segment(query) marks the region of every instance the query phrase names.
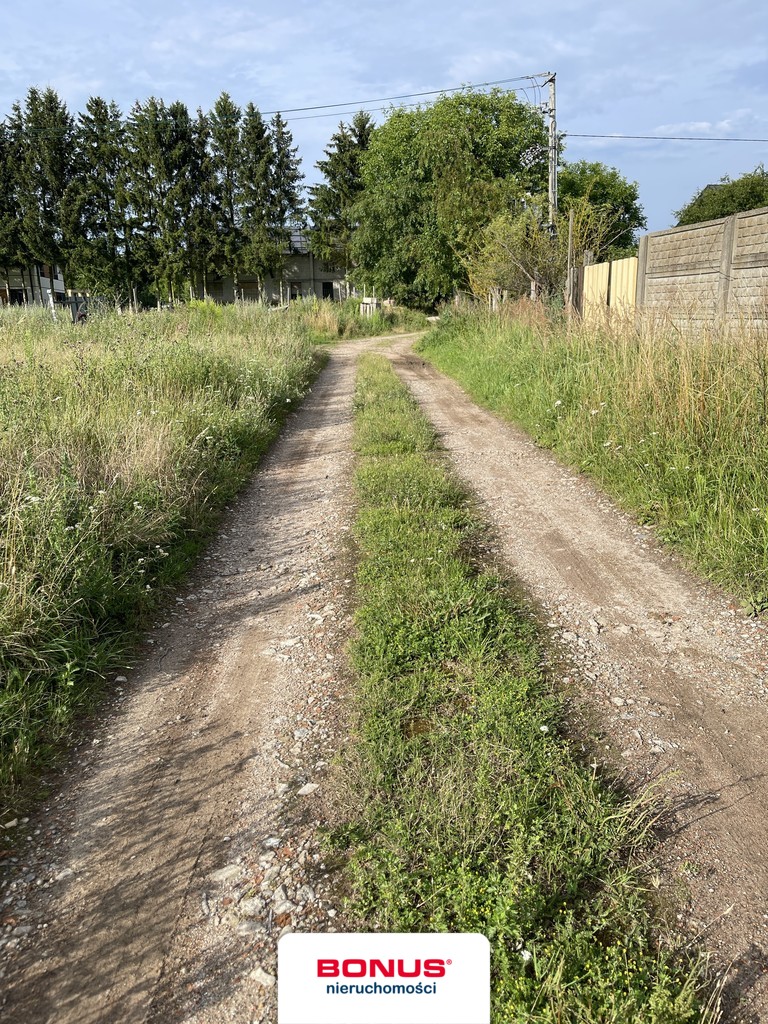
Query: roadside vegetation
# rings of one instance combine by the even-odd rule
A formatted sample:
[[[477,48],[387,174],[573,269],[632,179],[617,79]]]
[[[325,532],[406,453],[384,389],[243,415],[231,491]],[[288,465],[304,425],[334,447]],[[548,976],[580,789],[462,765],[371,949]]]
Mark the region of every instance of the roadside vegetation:
[[[655,924],[643,881],[655,814],[648,799],[629,799],[597,777],[596,766],[582,764],[561,731],[562,705],[542,671],[542,650],[529,612],[501,578],[483,566],[477,553],[483,527],[463,487],[446,471],[433,430],[383,357],[366,356],[361,363],[356,398],[358,601],[352,656],[357,675],[355,736],[348,758],[349,818],[332,837],[341,850],[350,850],[351,908],[368,926],[385,931],[482,931],[492,942],[493,1021],[502,1022],[679,1022],[711,1019],[698,1001],[699,969]]]
[[[247,480],[287,414],[302,397],[320,365],[307,330],[296,317],[284,317],[260,306],[200,307],[131,316],[102,315],[76,327],[40,308],[2,311],[0,319],[0,631],[0,795],[9,797],[31,769],[38,770],[69,730],[75,714],[89,705],[110,672],[122,668],[138,629],[160,603],[164,589],[191,565],[225,504]]]
[[[347,339],[426,330],[430,325],[425,314],[400,306],[383,306],[368,316],[360,314],[361,299],[350,298],[341,303],[313,300],[292,303],[287,312],[290,320],[297,324],[299,329],[308,331],[312,339],[319,343],[327,343],[341,338]]]
[[[518,424],[569,463],[592,475],[609,493],[644,522],[653,525],[659,537],[679,548],[707,578],[741,595],[749,611],[768,609],[768,455],[765,439],[768,428],[768,334],[748,322],[724,335],[713,331],[683,334],[668,325],[615,321],[598,326],[572,322],[523,303],[494,315],[479,309],[445,312],[437,329],[419,344],[419,352],[463,385],[474,400]]]

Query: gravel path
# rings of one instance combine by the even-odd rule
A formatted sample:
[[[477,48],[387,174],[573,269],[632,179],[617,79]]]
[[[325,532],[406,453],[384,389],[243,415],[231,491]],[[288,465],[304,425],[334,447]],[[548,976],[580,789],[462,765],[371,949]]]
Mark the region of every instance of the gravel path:
[[[766,784],[768,631],[765,624],[743,616],[723,593],[702,583],[657,543],[650,530],[639,526],[580,475],[566,468],[523,433],[477,407],[458,386],[410,352],[410,345],[396,343],[389,352],[395,366],[435,425],[458,472],[480,498],[484,512],[497,531],[497,555],[514,571],[542,608],[553,639],[564,657],[566,685],[578,686],[573,709],[598,736],[599,758],[621,767],[633,787],[651,778],[662,780],[658,792],[669,797],[672,808],[665,847],[666,877],[662,882],[676,902],[688,887],[692,898],[683,925],[719,955],[720,967],[730,966],[724,999],[730,1021],[768,1021],[768,788]]]
[[[0,1017],[14,1024],[206,1024],[275,1021],[275,941],[285,929],[332,930],[340,924],[332,871],[318,843],[318,828],[332,819],[330,763],[345,739],[344,646],[350,632],[350,570],[345,538],[351,524],[351,404],[355,356],[372,342],[341,345],[246,492],[234,504],[199,569],[147,642],[140,666],[115,683],[115,698],[99,715],[46,804],[31,820],[17,824],[20,855],[5,866],[0,895]],[[496,554],[525,583],[543,610],[583,727],[599,734],[599,758],[621,766],[635,787],[653,777],[673,804],[660,890],[690,891],[690,905],[679,923],[731,961],[726,994],[730,1021],[768,1021],[768,856],[766,852],[765,709],[768,632],[765,625],[742,617],[723,594],[704,585],[582,477],[566,469],[523,434],[476,407],[459,388],[409,352],[412,339],[378,340],[437,427],[460,474],[476,491],[496,531]]]

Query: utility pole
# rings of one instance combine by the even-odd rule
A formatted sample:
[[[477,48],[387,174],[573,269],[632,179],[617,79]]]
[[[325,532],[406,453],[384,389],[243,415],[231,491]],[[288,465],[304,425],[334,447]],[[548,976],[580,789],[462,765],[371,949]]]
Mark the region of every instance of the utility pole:
[[[552,72],[544,83],[549,85],[549,101],[545,111],[549,118],[549,143],[548,147],[549,167],[548,201],[549,209],[549,230],[554,234],[555,226],[555,219],[558,208],[558,184],[557,177],[558,155],[558,145],[556,115],[556,73]]]

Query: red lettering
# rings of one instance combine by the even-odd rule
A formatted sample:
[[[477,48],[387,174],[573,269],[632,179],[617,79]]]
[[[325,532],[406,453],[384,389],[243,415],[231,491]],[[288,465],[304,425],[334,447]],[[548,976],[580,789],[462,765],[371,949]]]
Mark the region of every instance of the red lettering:
[[[367,973],[367,961],[360,959],[348,959],[343,961],[342,966],[342,972],[345,977],[364,977]]]
[[[411,971],[406,970],[404,964],[404,960],[398,960],[398,975],[401,977],[418,977],[421,972],[421,960],[414,960],[414,969]]]
[[[446,972],[443,959],[430,959],[424,961],[424,976],[432,978],[444,977]]]
[[[361,978],[366,976],[391,978],[396,975],[402,978],[413,978],[421,976],[428,978],[443,978],[446,973],[446,963],[444,959],[413,959],[412,964],[407,960],[355,959],[346,959],[341,962],[337,959],[317,959],[317,977],[336,978],[341,975],[347,978]]]
[[[370,976],[375,978],[377,971],[384,977],[390,978],[394,976],[395,969],[393,960],[387,960],[386,965],[380,960],[370,960]]]

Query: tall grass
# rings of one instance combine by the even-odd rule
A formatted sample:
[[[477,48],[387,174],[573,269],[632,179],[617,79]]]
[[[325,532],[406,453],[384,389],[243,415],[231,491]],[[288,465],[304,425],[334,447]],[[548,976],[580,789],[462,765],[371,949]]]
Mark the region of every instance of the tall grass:
[[[714,329],[685,333],[659,321],[642,324],[619,319],[596,326],[553,319],[524,305],[499,316],[477,311],[449,312],[420,346],[420,351],[445,372],[455,377],[478,402],[520,424],[539,442],[594,477],[625,506],[656,527],[660,536],[678,546],[707,577],[739,593],[756,611],[768,605],[768,328],[746,322],[723,333]]]
[[[76,327],[62,318],[54,325],[47,310],[5,311],[0,316],[0,721],[0,793],[6,794],[66,733],[75,712],[90,701],[107,672],[121,663],[134,631],[155,606],[164,586],[182,573],[213,526],[218,511],[247,478],[277,431],[286,410],[302,397],[317,365],[306,330],[259,307],[204,307],[134,316],[102,316]]]
[[[338,338],[356,338],[423,330],[430,325],[424,313],[401,307],[383,306],[368,317],[360,314],[360,299],[350,298],[341,303],[312,299],[292,303],[287,312],[288,318],[302,325],[318,342]]]

